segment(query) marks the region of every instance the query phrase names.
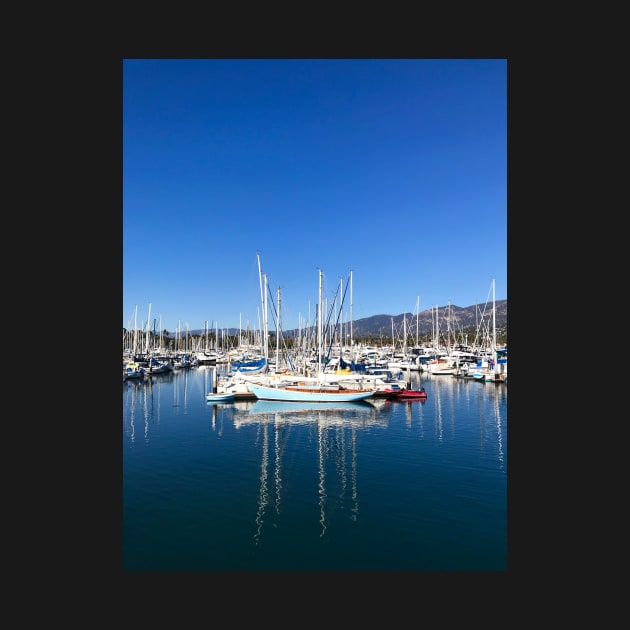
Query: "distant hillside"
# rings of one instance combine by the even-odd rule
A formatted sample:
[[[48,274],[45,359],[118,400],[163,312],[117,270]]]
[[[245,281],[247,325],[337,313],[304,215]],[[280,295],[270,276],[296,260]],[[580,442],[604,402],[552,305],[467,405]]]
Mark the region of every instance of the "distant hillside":
[[[406,317],[408,335],[414,335],[416,331],[416,314],[409,312],[393,316],[385,314],[377,315],[352,321],[352,332],[354,338],[382,335],[386,337],[391,336],[393,319],[395,333],[399,336],[403,328],[403,318]],[[492,305],[477,305],[467,307],[450,306],[450,329],[455,332],[475,330],[483,318],[485,330],[492,324]],[[495,305],[495,318],[497,331],[507,331],[507,300],[496,300]],[[426,334],[433,331],[432,310],[428,309],[420,312],[418,316],[418,334]],[[448,306],[438,308],[439,318],[439,328],[440,332],[446,333],[448,322]],[[289,337],[297,335],[298,330],[283,330],[283,335]],[[238,334],[238,329],[231,328],[226,331],[228,335]],[[205,330],[194,330],[189,333],[195,335],[204,334]],[[349,322],[343,322],[344,328],[349,327]],[[169,337],[176,334],[169,331]]]
[[[352,321],[353,336],[358,338],[370,335],[391,335],[392,325],[392,318],[396,332],[402,330],[404,317],[406,317],[408,334],[413,334],[416,330],[416,313],[407,313],[394,316],[388,315],[377,315]],[[485,306],[485,312],[483,305],[475,305],[463,308],[451,304],[450,311],[450,327],[452,331],[475,330],[482,317],[485,324],[492,322],[492,304]],[[507,300],[496,300],[495,305],[495,319],[497,329],[507,330]],[[430,333],[433,328],[433,317],[430,309],[419,313],[417,329],[420,334]],[[438,323],[441,332],[445,332],[448,324],[448,307],[443,307],[438,310],[439,316]]]

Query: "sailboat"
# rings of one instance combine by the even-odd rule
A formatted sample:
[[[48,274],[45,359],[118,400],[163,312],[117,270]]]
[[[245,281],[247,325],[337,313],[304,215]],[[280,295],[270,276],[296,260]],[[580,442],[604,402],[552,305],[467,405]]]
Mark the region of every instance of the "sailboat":
[[[215,366],[213,369],[213,377],[212,375],[213,382],[212,391],[207,393],[206,394],[206,401],[210,403],[218,403],[231,402],[235,400],[235,393],[230,391],[218,392],[217,389],[217,369]]]
[[[374,387],[369,390],[345,387],[337,382],[330,382],[325,379],[322,363],[323,352],[322,317],[323,300],[322,273],[319,269],[318,335],[318,369],[316,382],[308,381],[304,378],[274,386],[269,386],[258,383],[248,382],[248,388],[258,399],[280,401],[309,402],[350,402],[364,400],[373,396],[375,391]]]
[[[248,386],[250,390],[258,399],[280,401],[309,402],[351,402],[363,400],[374,396],[374,390],[347,389],[338,384],[330,383],[300,383],[275,387],[248,382]]]
[[[257,255],[261,302],[262,316],[263,320],[262,325],[262,333],[263,337],[262,342],[264,355],[253,358],[248,358],[236,361],[231,361],[231,372],[238,374],[256,375],[267,373],[269,369],[268,344],[268,325],[267,320],[268,316],[267,293],[267,275],[262,272],[259,253]]]
[[[492,283],[492,356],[489,360],[487,369],[472,371],[472,376],[475,380],[483,382],[507,383],[507,350],[500,351],[497,349],[496,336],[496,319],[495,296],[495,282],[493,278]]]

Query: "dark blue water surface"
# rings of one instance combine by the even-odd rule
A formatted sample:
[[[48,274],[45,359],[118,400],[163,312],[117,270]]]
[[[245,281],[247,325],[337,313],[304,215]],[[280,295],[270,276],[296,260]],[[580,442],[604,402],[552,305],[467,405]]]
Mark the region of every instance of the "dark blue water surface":
[[[204,394],[211,389],[212,368],[195,368],[155,376],[143,382],[123,382],[123,569],[133,571],[507,571],[507,384],[484,383],[451,377],[412,374],[412,387],[426,387],[427,401],[391,402],[383,400],[320,408],[294,404],[280,410],[262,401],[208,404]]]

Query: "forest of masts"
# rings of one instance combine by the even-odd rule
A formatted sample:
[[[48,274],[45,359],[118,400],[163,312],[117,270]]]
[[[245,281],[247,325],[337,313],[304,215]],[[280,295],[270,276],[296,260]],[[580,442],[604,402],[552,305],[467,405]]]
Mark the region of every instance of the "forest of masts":
[[[155,319],[153,329],[149,330],[145,328],[127,329],[123,328],[123,352],[136,354],[187,353],[210,351],[226,352],[257,348],[262,349],[265,343],[264,336],[261,330],[249,330],[235,331],[215,328],[192,332],[188,330],[172,333],[167,330],[157,331]],[[436,347],[454,348],[460,345],[475,348],[486,348],[491,342],[491,331],[482,328],[468,327],[455,332],[447,328],[444,332],[411,330],[402,324],[397,326],[392,319],[391,330],[385,331],[381,328],[378,334],[370,333],[358,336],[350,333],[341,329],[324,335],[324,346],[340,349],[341,341],[345,338],[344,348],[348,350],[370,346],[382,348],[390,348],[394,351],[416,347]],[[316,341],[316,327],[312,326],[302,330],[280,331],[269,331],[267,341],[268,346],[274,348],[279,342],[285,350],[315,349]],[[507,329],[496,329],[496,339],[497,347],[504,347],[507,343]]]
[[[322,353],[329,354],[332,349],[352,352],[366,346],[375,346],[405,353],[412,347],[444,348],[448,350],[463,346],[472,350],[497,348],[507,345],[507,330],[497,330],[494,320],[494,279],[492,283],[492,318],[483,317],[476,327],[458,331],[452,329],[450,313],[450,306],[439,318],[439,308],[431,309],[432,319],[431,330],[420,334],[419,325],[419,295],[417,300],[414,335],[413,320],[409,326],[405,315],[401,324],[398,328],[391,317],[391,331],[379,330],[379,335],[371,333],[356,335],[353,330],[352,303],[352,270],[344,289],[343,278],[331,303],[323,297],[323,271],[319,269],[319,295],[315,325],[301,327],[297,330],[283,332],[281,324],[281,295],[278,287],[276,301],[269,288],[267,275],[263,272],[258,254],[258,262],[262,319],[257,330],[241,330],[235,333],[223,329],[219,335],[218,323],[212,333],[206,320],[204,332],[190,333],[187,326],[184,333],[179,323],[177,332],[173,335],[166,330],[159,330],[155,318],[151,329],[150,304],[147,324],[123,330],[123,353],[139,354],[207,352],[211,350],[219,352],[241,351],[246,352],[256,349],[266,357],[270,347],[304,353],[316,352],[320,347]],[[343,310],[348,290],[350,294],[350,313],[347,324],[343,320]],[[275,333],[268,324],[269,310],[275,323]],[[137,308],[134,321],[137,321]]]

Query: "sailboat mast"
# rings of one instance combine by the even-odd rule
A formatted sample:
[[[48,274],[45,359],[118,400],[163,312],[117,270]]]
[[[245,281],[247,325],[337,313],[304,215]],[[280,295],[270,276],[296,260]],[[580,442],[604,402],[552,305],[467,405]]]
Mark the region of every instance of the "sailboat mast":
[[[279,286],[277,292],[278,312],[276,330],[276,365],[275,370],[277,374],[280,367],[279,352],[280,354],[280,334],[281,328],[280,324],[281,310],[281,291]]]
[[[496,371],[496,320],[495,297],[495,281],[493,278],[492,283],[492,303],[493,305],[492,310],[493,324],[492,322],[493,330],[493,334],[492,345],[494,365]]]
[[[138,339],[137,316],[137,305],[135,306],[134,323],[134,332],[133,353],[134,359],[138,352]]]
[[[340,290],[339,294],[341,298],[339,306],[340,335],[340,357],[343,353],[344,346],[343,321],[343,276],[340,280]]]
[[[419,296],[417,297],[416,316],[416,333],[415,346],[418,347],[419,345]]]
[[[163,348],[163,340],[162,321],[162,314],[160,317],[160,325],[159,340],[160,352],[162,352]]]
[[[318,327],[317,332],[317,341],[318,363],[318,375],[321,375],[322,367],[322,351],[323,347],[322,340],[322,302],[323,298],[322,277],[322,271],[320,268],[319,273],[318,305],[317,318]]]
[[[437,304],[435,307],[435,318],[434,341],[434,346],[437,354],[439,350],[440,339],[439,336],[439,307]]]
[[[350,347],[352,352],[354,343],[353,340],[353,291],[352,274],[352,270],[350,270],[350,328]]]
[[[263,280],[261,266],[260,260],[260,256],[261,255],[257,254],[258,265],[259,277],[260,292],[261,302],[261,308],[264,301],[264,297]]]
[[[407,357],[407,332],[406,317],[406,313],[404,313],[403,316],[403,331],[404,336],[403,343],[403,353],[406,360]]]
[[[268,285],[268,281],[267,274],[263,274],[264,295],[263,306],[263,322],[264,352],[264,357],[268,362],[269,354],[269,341],[268,337],[269,333],[268,328],[268,301],[267,297]]]
[[[395,343],[394,324],[394,318],[392,317],[390,318],[391,322],[392,334],[391,332],[392,340],[392,351],[395,351],[396,343]]]
[[[146,333],[145,338],[145,353],[149,354],[149,345],[150,323],[151,304],[151,302],[149,305],[149,313],[147,321]]]
[[[261,302],[262,322],[261,330],[264,355],[264,359],[268,359],[268,335],[266,298],[267,282],[266,275],[262,273],[260,258],[260,254],[257,254]]]
[[[447,355],[451,356],[451,303],[449,299],[448,303],[448,307],[447,330]]]

